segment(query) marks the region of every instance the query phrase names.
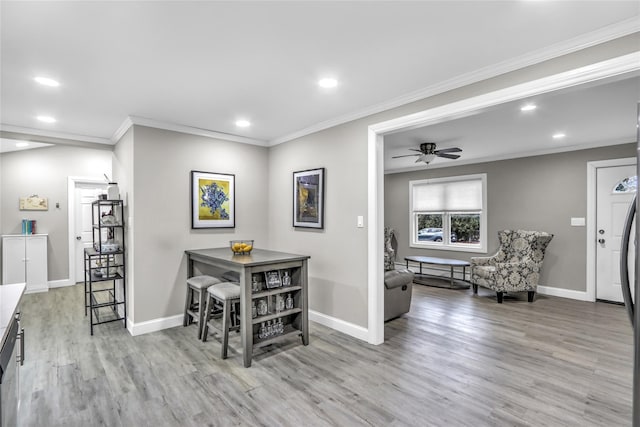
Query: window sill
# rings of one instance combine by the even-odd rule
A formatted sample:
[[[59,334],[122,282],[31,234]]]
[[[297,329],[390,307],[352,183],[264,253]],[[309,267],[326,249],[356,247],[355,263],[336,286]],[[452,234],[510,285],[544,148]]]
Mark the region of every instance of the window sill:
[[[487,249],[482,245],[470,247],[469,246],[455,245],[432,244],[420,243],[411,243],[409,246],[412,248],[447,251],[452,252],[469,252],[481,254],[487,254]]]

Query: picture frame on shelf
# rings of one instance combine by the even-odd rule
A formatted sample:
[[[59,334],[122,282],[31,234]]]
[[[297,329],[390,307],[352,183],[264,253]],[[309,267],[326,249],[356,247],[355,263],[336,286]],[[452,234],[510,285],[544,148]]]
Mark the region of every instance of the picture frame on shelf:
[[[325,168],[317,168],[308,170],[293,172],[293,227],[324,229],[324,192]]]
[[[235,228],[235,175],[231,174],[204,172],[200,171],[191,171],[191,229],[216,228]]]
[[[273,270],[265,272],[265,278],[266,288],[269,289],[277,288],[282,286],[282,283],[280,273],[278,270]]]

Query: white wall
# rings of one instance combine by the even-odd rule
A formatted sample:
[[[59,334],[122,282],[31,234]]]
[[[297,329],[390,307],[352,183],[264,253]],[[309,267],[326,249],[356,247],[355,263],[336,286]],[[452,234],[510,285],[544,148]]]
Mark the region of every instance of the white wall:
[[[56,145],[48,147],[4,153],[0,155],[1,173],[0,185],[2,198],[2,210],[0,216],[0,228],[3,234],[21,233],[21,220],[25,218],[37,220],[37,233],[48,233],[48,275],[49,281],[69,279],[68,240],[68,176],[96,177],[103,180],[103,174],[111,175],[111,147],[97,148],[85,148]],[[19,199],[33,194],[48,198],[49,207],[48,211],[19,211],[18,206]]]

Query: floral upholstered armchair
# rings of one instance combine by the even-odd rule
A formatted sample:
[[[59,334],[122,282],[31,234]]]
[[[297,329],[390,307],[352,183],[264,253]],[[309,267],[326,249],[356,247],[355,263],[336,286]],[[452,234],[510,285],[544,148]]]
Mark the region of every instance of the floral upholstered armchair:
[[[554,235],[543,232],[518,230],[505,230],[498,233],[501,246],[496,254],[490,257],[471,257],[471,281],[474,293],[477,293],[478,285],[496,291],[498,303],[502,303],[504,292],[515,292],[528,291],[528,301],[532,303],[538,283],[545,251]]]
[[[385,291],[384,296],[384,320],[387,321],[397,317],[409,311],[411,302],[414,273],[407,269],[395,269],[396,252],[395,247],[396,243],[393,229],[386,227],[384,228],[385,237],[384,266],[385,271],[384,278]]]

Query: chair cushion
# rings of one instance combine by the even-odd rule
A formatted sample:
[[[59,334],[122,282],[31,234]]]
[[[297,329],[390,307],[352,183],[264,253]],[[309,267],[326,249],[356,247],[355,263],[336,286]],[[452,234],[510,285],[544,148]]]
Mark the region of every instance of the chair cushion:
[[[215,284],[221,283],[221,280],[211,276],[205,275],[201,275],[199,276],[195,276],[187,279],[187,284],[194,288],[200,289],[207,288]]]
[[[406,285],[412,282],[414,277],[414,273],[407,269],[398,269],[398,270],[385,271],[384,279],[385,287],[388,289],[399,287]]]
[[[239,283],[231,282],[222,282],[209,287],[206,291],[219,301],[223,301],[240,298],[240,288]]]

